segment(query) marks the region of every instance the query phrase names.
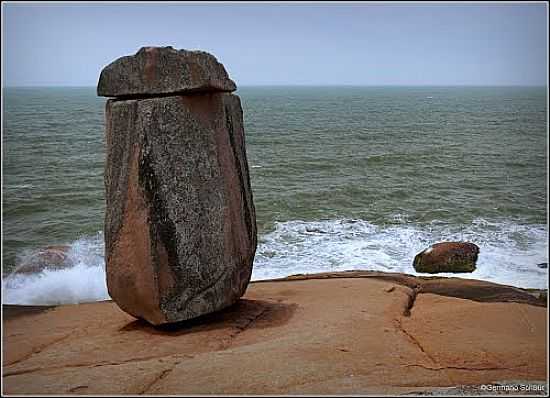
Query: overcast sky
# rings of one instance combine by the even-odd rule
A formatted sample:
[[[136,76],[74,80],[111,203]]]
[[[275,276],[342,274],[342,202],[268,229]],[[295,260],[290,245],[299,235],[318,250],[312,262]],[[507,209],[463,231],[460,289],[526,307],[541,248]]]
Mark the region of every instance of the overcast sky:
[[[9,86],[31,85],[95,86],[102,68],[118,57],[135,53],[140,47],[153,45],[205,50],[215,55],[238,85],[287,85],[297,84],[322,85],[547,85],[547,7],[544,3],[518,4],[398,4],[365,3],[283,4],[170,4],[166,3],[94,4],[31,4],[2,2],[3,84]]]

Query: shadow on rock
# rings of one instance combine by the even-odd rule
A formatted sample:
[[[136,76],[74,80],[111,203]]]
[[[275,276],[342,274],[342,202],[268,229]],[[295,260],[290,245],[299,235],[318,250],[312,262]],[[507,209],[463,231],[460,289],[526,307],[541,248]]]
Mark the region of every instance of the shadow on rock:
[[[289,321],[297,308],[297,304],[291,303],[284,303],[259,300],[241,299],[234,304],[220,311],[202,316],[189,320],[155,326],[143,320],[139,319],[131,322],[120,329],[120,331],[134,331],[138,330],[153,334],[171,335],[178,336],[191,333],[209,331],[218,329],[229,328],[245,329],[252,328],[268,328],[283,325]]]

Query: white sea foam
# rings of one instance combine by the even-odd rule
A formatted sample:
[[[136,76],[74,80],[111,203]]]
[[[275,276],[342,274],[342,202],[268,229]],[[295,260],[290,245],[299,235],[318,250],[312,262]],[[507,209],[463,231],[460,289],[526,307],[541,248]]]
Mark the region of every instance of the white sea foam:
[[[426,226],[404,224],[377,226],[362,220],[330,220],[314,222],[292,221],[276,224],[276,230],[260,238],[260,244],[257,251],[253,273],[253,280],[283,277],[290,274],[364,269],[424,275],[415,271],[411,263],[415,255],[438,241],[470,241],[481,247],[476,270],[472,273],[450,274],[444,273],[439,275],[485,280],[520,287],[547,288],[547,270],[537,267],[537,263],[548,262],[547,228],[543,225],[524,225],[511,222],[492,223],[479,219],[471,225],[460,228],[437,223]]]
[[[14,274],[3,279],[3,303],[8,304],[41,305],[70,304],[106,300],[110,298],[107,292],[103,252],[104,247],[102,234],[98,232],[97,236],[81,238],[73,242],[67,255],[72,267],[60,270],[45,270],[37,274]]]
[[[404,223],[383,226],[375,225],[363,220],[326,220],[314,222],[294,221],[276,223],[275,230],[260,237],[253,271],[252,280],[257,280],[284,277],[292,274],[365,269],[421,275],[413,270],[412,261],[415,255],[438,241],[464,240],[476,243],[480,248],[476,272],[465,274],[442,274],[438,275],[484,280],[521,287],[547,288],[547,270],[537,267],[537,263],[548,262],[548,231],[545,225],[527,225],[510,222],[491,222],[481,219],[477,220],[471,225],[459,228],[435,222],[427,227]],[[30,275],[12,275],[3,280],[3,303],[39,305],[101,301],[109,298],[106,287],[103,254],[103,236],[98,234],[93,237],[85,237],[73,242],[68,254],[75,265],[67,269]]]
[[[106,286],[104,267],[91,267],[80,264],[68,269],[56,271],[45,271],[40,274],[32,275],[15,275],[8,278],[4,281],[3,298],[3,304],[48,305],[69,304],[98,301],[109,299]]]

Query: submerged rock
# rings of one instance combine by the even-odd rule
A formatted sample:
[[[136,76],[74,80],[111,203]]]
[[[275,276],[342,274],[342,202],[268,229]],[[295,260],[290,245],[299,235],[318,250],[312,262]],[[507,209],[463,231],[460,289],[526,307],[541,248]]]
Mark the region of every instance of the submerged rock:
[[[172,94],[184,94],[203,92],[236,91],[236,85],[229,77],[224,67],[211,54],[201,51],[176,50],[171,47],[143,47],[135,55],[121,57],[104,68],[101,73],[98,84],[97,91],[98,96],[115,97],[146,96]]]
[[[68,268],[73,265],[72,261],[68,258],[69,245],[55,245],[45,247],[22,257],[11,275],[18,274],[28,274],[39,273],[46,270],[56,270]]]
[[[452,273],[473,272],[476,268],[476,263],[479,252],[479,247],[473,243],[465,242],[443,242],[435,244],[416,255],[413,264],[416,271],[426,273],[437,273],[448,272]]]
[[[540,263],[536,265],[538,266],[538,267],[542,269],[547,269],[548,267],[548,263]]]
[[[197,317],[230,306],[243,295],[250,279],[257,242],[255,212],[249,178],[241,104],[238,96],[223,91],[219,90],[201,93],[170,95],[156,98],[112,99],[106,103],[106,132],[107,150],[105,174],[106,199],[105,240],[107,284],[110,296],[125,312],[154,324],[175,322]],[[181,57],[181,65],[196,71],[195,75],[182,80],[178,87],[198,86],[196,76],[227,75],[210,69],[211,63],[194,63],[194,57]],[[145,80],[135,74],[148,72],[134,69],[145,52],[163,54],[168,50],[147,48],[117,66],[117,75]],[[150,81],[150,92],[167,92],[165,81],[173,81],[175,71],[169,68],[162,79]]]

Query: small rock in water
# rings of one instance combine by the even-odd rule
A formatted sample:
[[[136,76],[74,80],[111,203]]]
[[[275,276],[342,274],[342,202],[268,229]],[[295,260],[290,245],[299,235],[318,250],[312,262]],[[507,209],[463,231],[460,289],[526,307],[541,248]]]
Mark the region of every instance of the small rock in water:
[[[440,273],[447,272],[451,273],[472,272],[476,269],[476,263],[479,252],[479,247],[473,243],[465,242],[441,242],[433,245],[429,248],[416,255],[413,264],[414,268],[417,272],[428,273]]]
[[[71,267],[73,265],[67,256],[70,246],[66,245],[57,245],[53,246],[48,246],[23,257],[12,273],[13,274],[26,274],[39,273],[46,270],[57,270]]]
[[[314,227],[306,227],[306,232],[313,233],[318,233],[323,234],[327,232],[322,230],[322,229]]]
[[[542,269],[547,269],[548,267],[548,263],[540,263],[536,265],[538,266],[538,267]]]

